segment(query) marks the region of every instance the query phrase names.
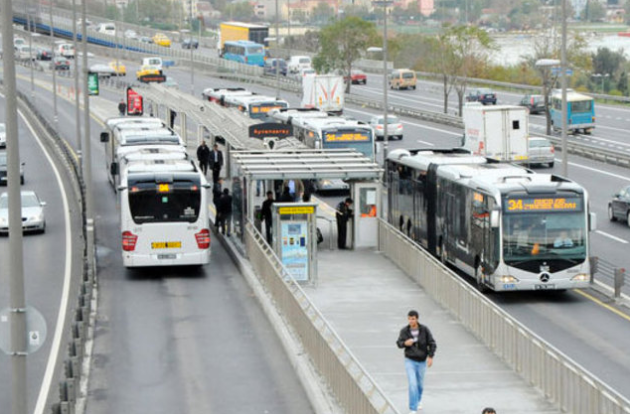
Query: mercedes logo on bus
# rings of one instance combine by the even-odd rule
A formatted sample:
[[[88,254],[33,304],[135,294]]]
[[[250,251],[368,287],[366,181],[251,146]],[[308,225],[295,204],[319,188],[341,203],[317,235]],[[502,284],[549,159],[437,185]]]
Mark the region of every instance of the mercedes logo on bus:
[[[540,275],[539,280],[544,283],[547,283],[550,279],[551,277],[549,273],[548,273],[545,272]]]

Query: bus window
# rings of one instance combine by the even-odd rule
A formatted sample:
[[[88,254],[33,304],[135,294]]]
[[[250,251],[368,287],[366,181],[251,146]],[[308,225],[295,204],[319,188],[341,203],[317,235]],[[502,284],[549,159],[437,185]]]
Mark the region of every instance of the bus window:
[[[588,113],[592,111],[592,101],[588,100],[586,101],[576,101],[571,103],[571,111],[574,113]]]

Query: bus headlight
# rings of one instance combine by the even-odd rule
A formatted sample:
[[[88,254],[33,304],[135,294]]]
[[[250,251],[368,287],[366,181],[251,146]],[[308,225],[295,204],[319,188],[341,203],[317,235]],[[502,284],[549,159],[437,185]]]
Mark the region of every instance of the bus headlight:
[[[590,276],[586,274],[578,274],[571,279],[571,281],[578,282],[590,281]]]
[[[504,275],[499,277],[500,282],[505,284],[510,283],[518,283],[519,281],[518,279],[512,276],[508,275]]]

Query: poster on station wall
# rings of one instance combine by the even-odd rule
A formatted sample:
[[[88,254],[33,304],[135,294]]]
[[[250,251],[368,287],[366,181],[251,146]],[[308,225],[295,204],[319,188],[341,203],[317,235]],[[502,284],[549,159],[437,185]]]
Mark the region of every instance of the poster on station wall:
[[[308,248],[309,244],[308,225],[307,221],[288,221],[282,223],[281,234],[281,238],[282,242],[281,251],[283,265],[296,281],[309,281],[309,261]]]
[[[143,97],[131,88],[131,87],[127,87],[127,115],[135,115],[139,116],[143,115]]]

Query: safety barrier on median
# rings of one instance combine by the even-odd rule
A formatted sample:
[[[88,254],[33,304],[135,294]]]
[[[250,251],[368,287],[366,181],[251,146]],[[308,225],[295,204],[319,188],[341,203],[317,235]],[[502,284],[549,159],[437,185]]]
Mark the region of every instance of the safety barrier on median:
[[[630,402],[554,347],[547,343],[498,307],[461,279],[438,261],[416,245],[413,241],[383,220],[379,220],[379,249],[413,279],[429,294],[448,310],[470,331],[507,364],[531,384],[544,392],[545,396],[563,411],[576,414],[592,414],[596,413],[617,414],[630,414]]]
[[[341,407],[349,414],[398,414],[395,407],[346,346],[298,284],[288,274],[281,262],[252,223],[247,222],[245,238],[247,255],[256,273],[286,322],[298,336],[301,343],[319,373],[325,380]]]

